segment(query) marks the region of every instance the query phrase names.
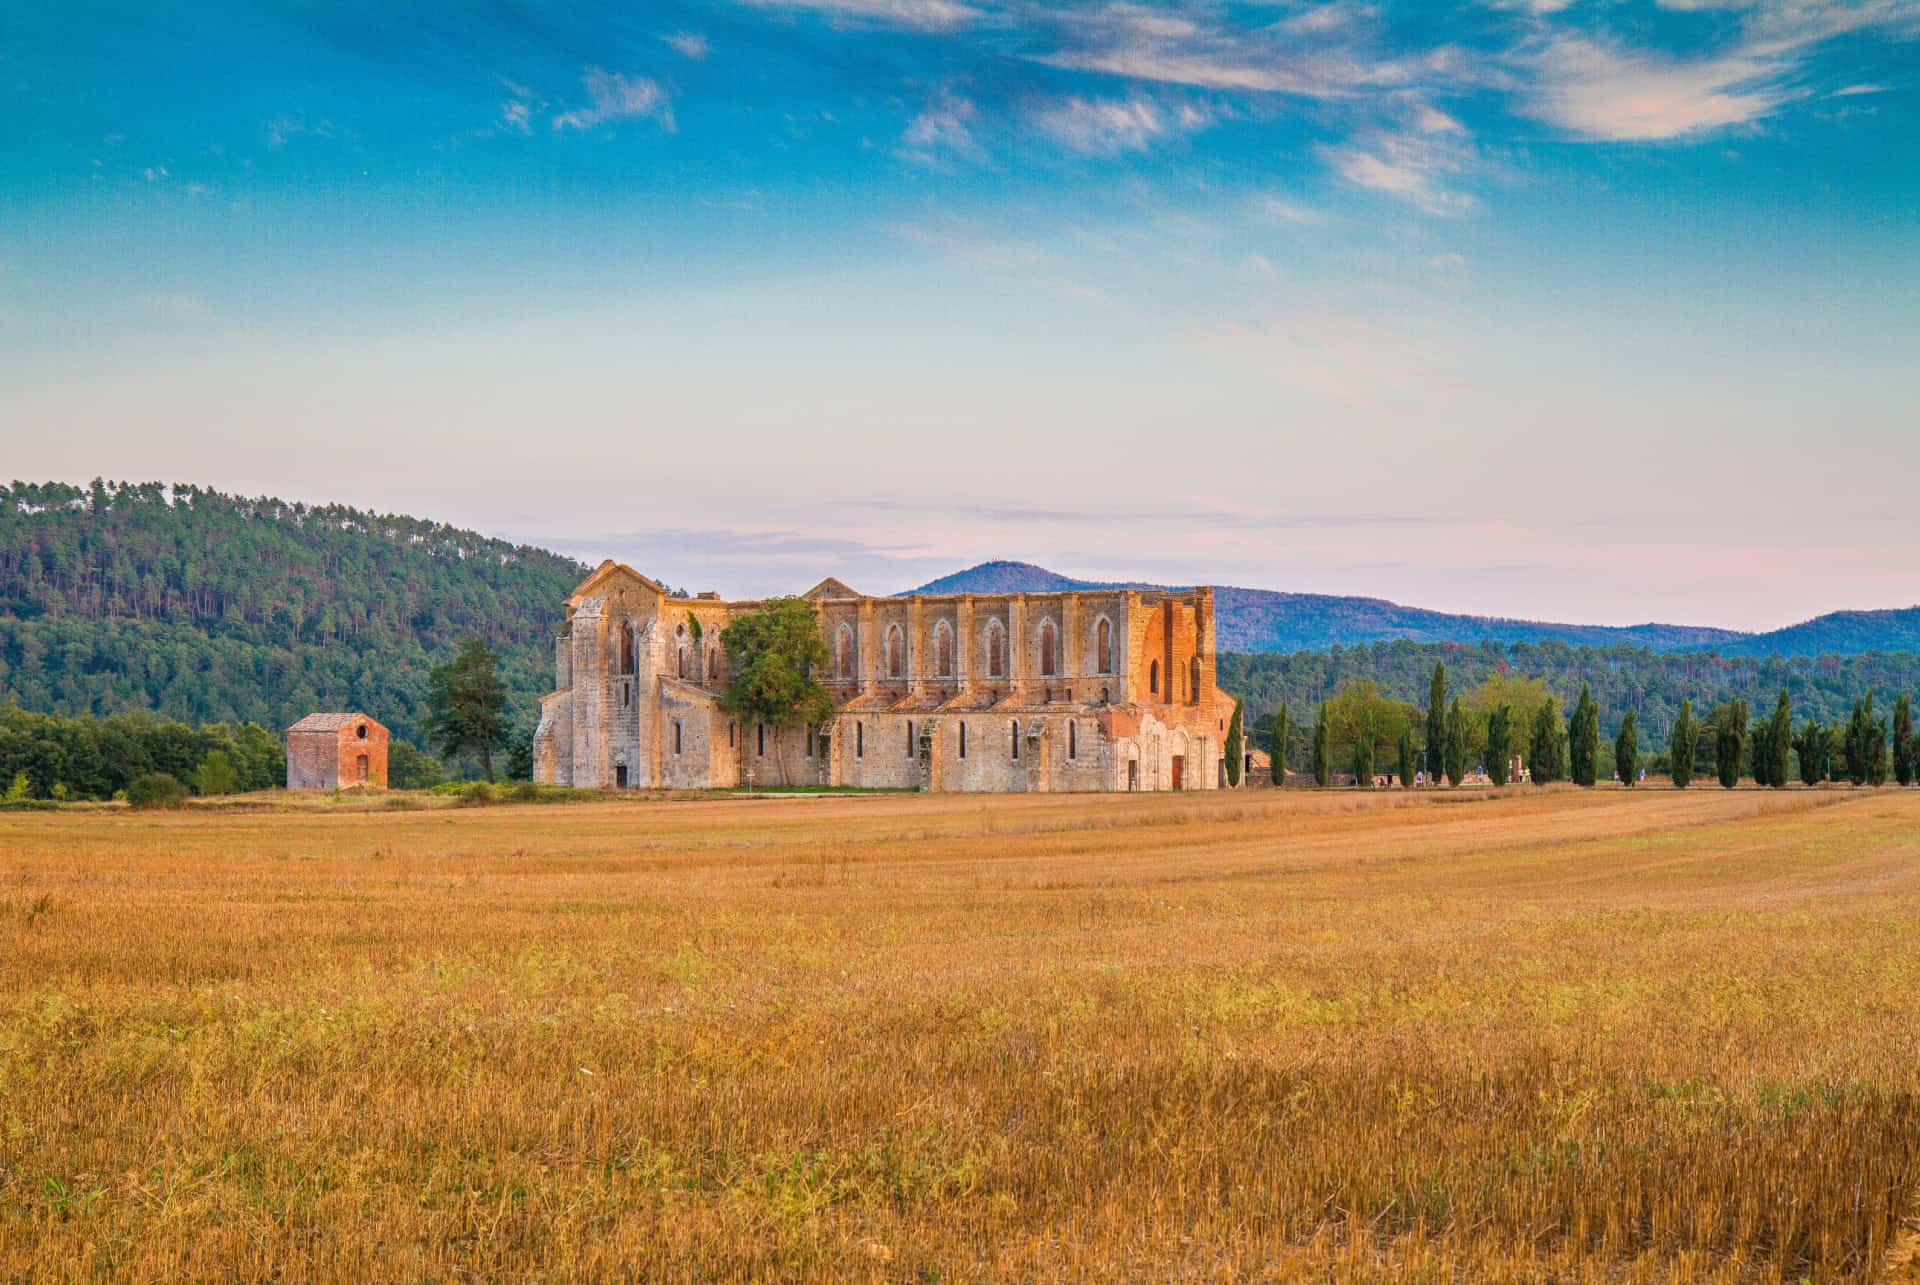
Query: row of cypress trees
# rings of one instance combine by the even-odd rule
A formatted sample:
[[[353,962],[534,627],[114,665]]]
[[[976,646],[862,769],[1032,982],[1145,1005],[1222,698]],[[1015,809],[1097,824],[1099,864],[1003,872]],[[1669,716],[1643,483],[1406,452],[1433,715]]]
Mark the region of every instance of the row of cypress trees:
[[[1754,782],[1768,787],[1785,787],[1796,756],[1800,781],[1811,786],[1838,776],[1854,785],[1884,785],[1890,772],[1901,786],[1912,785],[1920,774],[1920,745],[1916,745],[1910,699],[1903,694],[1897,701],[1891,727],[1873,715],[1874,692],[1857,701],[1846,725],[1828,727],[1812,716],[1796,733],[1789,694],[1783,687],[1771,718],[1751,728],[1747,702],[1734,699],[1713,726],[1715,772],[1722,787],[1735,788],[1750,757]],[[1539,707],[1528,728],[1527,759],[1534,783],[1544,785],[1564,779],[1585,787],[1597,784],[1600,718],[1589,686],[1584,683],[1569,726],[1551,701]],[[1409,782],[1423,766],[1430,780],[1459,785],[1467,773],[1467,717],[1458,696],[1449,702],[1444,663],[1436,663],[1429,688],[1425,753],[1416,750],[1409,730],[1400,735],[1396,764],[1401,782]],[[1675,721],[1671,739],[1672,781],[1678,789],[1692,786],[1702,730],[1687,699]],[[1489,714],[1486,740],[1486,770],[1493,785],[1505,785],[1516,742],[1512,708],[1503,704]],[[1613,745],[1618,778],[1631,788],[1641,765],[1636,713],[1629,708]],[[1312,776],[1323,788],[1332,780],[1331,728],[1324,703],[1317,712],[1312,739]],[[1284,704],[1275,714],[1270,742],[1274,785],[1284,784],[1291,713]],[[1375,735],[1366,725],[1357,738],[1352,769],[1357,782],[1370,783],[1374,773]]]

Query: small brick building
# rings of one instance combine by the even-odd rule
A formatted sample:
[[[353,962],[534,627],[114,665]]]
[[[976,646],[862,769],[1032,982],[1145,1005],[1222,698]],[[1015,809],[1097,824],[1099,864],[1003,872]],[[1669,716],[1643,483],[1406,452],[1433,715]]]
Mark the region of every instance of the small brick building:
[[[287,788],[291,790],[327,790],[343,788],[383,788],[387,787],[389,729],[361,713],[315,713],[303,718],[287,730]]]

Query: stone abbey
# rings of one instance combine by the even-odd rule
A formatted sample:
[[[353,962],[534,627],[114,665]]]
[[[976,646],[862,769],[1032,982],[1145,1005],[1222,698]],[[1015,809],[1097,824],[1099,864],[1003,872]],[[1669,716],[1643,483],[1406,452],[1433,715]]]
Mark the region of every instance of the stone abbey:
[[[1216,687],[1212,591],[1085,590],[1069,592],[870,597],[831,578],[807,591],[830,655],[824,681],[836,708],[827,727],[785,731],[732,721],[720,704],[730,678],[722,634],[733,618],[760,608],[760,602],[677,597],[630,568],[608,560],[571,594],[555,649],[556,691],[544,698],[534,746],[537,781],[598,788],[701,788],[780,784],[797,784],[954,791],[1154,791],[1220,788],[1227,783],[1223,752],[1234,701]]]

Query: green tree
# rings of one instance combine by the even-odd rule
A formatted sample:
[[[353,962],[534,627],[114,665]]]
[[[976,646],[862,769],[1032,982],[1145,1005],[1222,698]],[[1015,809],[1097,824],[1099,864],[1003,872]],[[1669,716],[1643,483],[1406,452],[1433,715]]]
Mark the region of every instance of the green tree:
[[[1914,734],[1911,703],[1908,695],[1902,694],[1897,700],[1893,722],[1892,760],[1895,779],[1903,787],[1910,786],[1915,781],[1915,755]]]
[[[1352,763],[1357,741],[1362,735],[1371,737],[1375,763],[1390,759],[1394,753],[1400,733],[1416,725],[1420,712],[1410,703],[1395,700],[1385,695],[1379,685],[1369,680],[1351,680],[1345,683],[1323,704],[1329,728],[1330,761],[1343,765]]]
[[[1356,787],[1362,789],[1372,789],[1374,784],[1375,754],[1375,739],[1373,724],[1369,721],[1362,724],[1354,739],[1352,765]]]
[[[1244,740],[1244,701],[1236,700],[1226,735],[1225,750],[1228,784],[1237,788],[1241,783],[1246,751]]]
[[[1697,732],[1690,699],[1685,699],[1674,723],[1671,738],[1671,777],[1676,788],[1687,789],[1691,783],[1697,746]]]
[[[1496,672],[1488,675],[1462,697],[1467,718],[1469,752],[1484,752],[1486,732],[1493,712],[1503,705],[1509,707],[1512,724],[1522,736],[1530,732],[1535,710],[1550,703],[1558,712],[1559,704],[1544,680],[1514,672]]]
[[[1790,754],[1793,748],[1794,735],[1789,692],[1783,687],[1778,695],[1773,715],[1756,736],[1753,757],[1756,781],[1760,784],[1775,788],[1783,788],[1788,784]]]
[[[24,770],[19,770],[14,776],[4,795],[4,802],[20,802],[32,798],[32,784],[29,774]]]
[[[1449,706],[1444,731],[1445,752],[1444,763],[1446,778],[1452,786],[1458,787],[1465,778],[1468,752],[1468,739],[1465,712],[1460,699],[1456,696]]]
[[[1398,743],[1397,768],[1400,786],[1404,789],[1412,789],[1415,776],[1419,769],[1420,756],[1415,746],[1412,731],[1409,729],[1402,732]]]
[[[1564,723],[1554,702],[1549,701],[1538,706],[1533,719],[1528,755],[1532,783],[1543,786],[1558,781],[1565,775],[1568,738]]]
[[[1616,768],[1622,782],[1631,789],[1635,784],[1639,765],[1639,750],[1635,711],[1629,709],[1624,718],[1614,746]]]
[[[797,597],[771,599],[760,610],[735,618],[721,634],[734,681],[722,700],[722,709],[742,722],[764,723],[778,732],[824,725],[834,713],[831,696],[814,675],[828,664],[829,655],[813,605]],[[776,734],[776,760],[783,786],[788,780],[783,737]]]
[[[1794,745],[1799,758],[1801,782],[1810,787],[1815,786],[1827,779],[1831,769],[1831,739],[1829,730],[1810,714]]]
[[[1291,717],[1289,707],[1283,702],[1275,712],[1269,744],[1270,768],[1272,783],[1275,787],[1285,787],[1288,753],[1288,742],[1291,732]]]
[[[217,749],[207,753],[194,774],[193,783],[195,791],[203,796],[218,796],[234,793],[239,784],[239,775],[232,758],[226,751]]]
[[[187,806],[188,790],[177,778],[166,772],[149,772],[134,778],[125,789],[128,804],[137,809],[175,809]]]
[[[1723,788],[1732,789],[1738,785],[1745,754],[1749,715],[1747,703],[1739,698],[1729,703],[1725,716],[1717,719],[1716,752],[1716,766],[1719,781]]]
[[[410,742],[396,738],[389,743],[388,778],[390,787],[397,789],[428,789],[442,781],[442,767],[437,759],[413,746]]]
[[[1575,784],[1586,787],[1593,787],[1597,781],[1599,735],[1598,712],[1589,684],[1583,683],[1579,699],[1571,719],[1569,757],[1570,776]]]
[[[1324,788],[1329,784],[1331,775],[1330,740],[1331,736],[1326,707],[1324,703],[1317,710],[1312,739],[1312,774],[1318,787]]]
[[[1486,770],[1493,786],[1503,786],[1507,783],[1512,752],[1511,708],[1502,704],[1489,717],[1486,754]]]
[[[1426,770],[1430,784],[1437,785],[1445,773],[1447,682],[1444,664],[1436,660],[1429,683],[1426,716]]]
[[[428,734],[449,758],[470,752],[479,756],[486,781],[494,781],[493,754],[507,739],[507,707],[505,691],[498,672],[498,657],[481,639],[469,639],[454,660],[434,668],[429,675],[426,716],[423,722]]]

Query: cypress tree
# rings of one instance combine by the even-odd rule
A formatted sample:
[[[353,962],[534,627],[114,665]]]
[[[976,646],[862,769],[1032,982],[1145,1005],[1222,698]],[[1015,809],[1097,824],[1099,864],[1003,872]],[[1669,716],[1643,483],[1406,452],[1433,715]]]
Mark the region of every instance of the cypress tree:
[[[1324,703],[1319,707],[1314,728],[1312,747],[1312,773],[1318,787],[1325,788],[1330,782],[1330,730],[1326,708]]]
[[[1428,706],[1426,716],[1426,767],[1429,783],[1437,785],[1446,771],[1446,722],[1447,684],[1443,663],[1436,662],[1430,682]]]
[[[1238,787],[1241,783],[1245,754],[1243,725],[1244,713],[1244,701],[1236,700],[1226,735],[1225,750],[1228,784],[1232,787]]]
[[[1671,773],[1673,784],[1680,789],[1688,788],[1692,780],[1697,738],[1690,698],[1684,702],[1673,726],[1671,741]]]
[[[1444,747],[1443,762],[1446,777],[1451,785],[1458,787],[1464,779],[1467,755],[1466,718],[1460,699],[1455,697],[1448,710],[1443,733]]]
[[[1843,755],[1848,778],[1854,787],[1866,784],[1871,774],[1871,751],[1869,743],[1873,728],[1872,711],[1873,693],[1870,689],[1863,701],[1856,700],[1844,738]]]
[[[1799,757],[1801,782],[1810,787],[1817,785],[1826,779],[1830,769],[1831,743],[1827,729],[1811,714],[1794,744]]]
[[[1502,704],[1494,710],[1489,718],[1486,767],[1490,782],[1495,786],[1503,786],[1507,783],[1512,750],[1511,727],[1511,707]]]
[[[1370,716],[1361,726],[1356,739],[1352,766],[1357,788],[1371,790],[1374,785],[1375,748],[1375,730]]]
[[[1915,751],[1911,704],[1909,696],[1902,694],[1896,704],[1893,725],[1893,767],[1895,778],[1902,787],[1910,786],[1915,778]]]
[[[1574,784],[1590,788],[1596,783],[1599,734],[1598,711],[1588,684],[1583,683],[1579,700],[1572,718],[1570,737],[1570,774]]]
[[[1888,778],[1889,763],[1887,749],[1888,731],[1887,724],[1881,720],[1869,718],[1868,725],[1867,774],[1869,783],[1876,788],[1883,786]]]
[[[1719,725],[1716,746],[1716,760],[1719,780],[1724,788],[1733,789],[1739,784],[1746,746],[1749,713],[1746,702],[1740,698],[1729,703],[1727,718]]]
[[[1622,783],[1630,789],[1635,785],[1638,768],[1639,754],[1635,710],[1629,709],[1625,714],[1620,731],[1615,743],[1615,754],[1616,764]]]
[[[1775,788],[1783,788],[1788,782],[1788,762],[1793,740],[1790,698],[1787,690],[1783,687],[1778,696],[1775,710],[1764,733],[1764,757],[1766,761],[1766,778],[1759,783]],[[1759,745],[1756,745],[1756,779],[1759,775],[1757,766],[1762,755]]]
[[[1562,779],[1566,771],[1565,752],[1568,746],[1564,725],[1553,700],[1541,704],[1534,718],[1529,748],[1529,762],[1533,784],[1544,786]]]
[[[1276,711],[1269,747],[1272,782],[1275,787],[1284,787],[1286,778],[1288,744],[1291,728],[1290,710],[1284,702]]]
[[[1397,765],[1401,789],[1412,789],[1415,774],[1418,770],[1419,756],[1414,744],[1411,727],[1402,730],[1398,745],[1398,761]]]

